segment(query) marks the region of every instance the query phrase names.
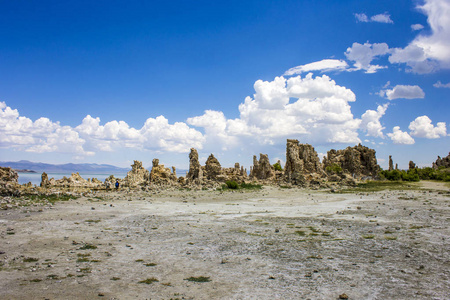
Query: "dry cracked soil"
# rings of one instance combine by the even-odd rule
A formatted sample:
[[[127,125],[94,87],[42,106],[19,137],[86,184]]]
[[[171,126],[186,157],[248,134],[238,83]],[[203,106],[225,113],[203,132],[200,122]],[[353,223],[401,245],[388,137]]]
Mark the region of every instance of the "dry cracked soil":
[[[115,192],[90,194],[78,199],[57,203],[51,206],[30,206],[0,211],[0,299],[346,299],[450,299],[450,254],[449,249],[450,194],[448,185],[429,184],[420,189],[370,192],[336,193],[298,189],[266,187],[258,191],[209,191]]]

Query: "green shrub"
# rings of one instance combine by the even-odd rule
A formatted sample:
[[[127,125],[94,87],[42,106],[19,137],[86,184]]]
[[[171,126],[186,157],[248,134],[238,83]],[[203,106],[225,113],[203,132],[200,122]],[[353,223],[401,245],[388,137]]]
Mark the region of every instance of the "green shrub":
[[[335,163],[331,165],[326,167],[326,172],[332,174],[341,174],[343,171],[341,166]]]
[[[282,167],[280,163],[278,163],[278,162],[273,165],[273,166],[276,172],[277,171],[282,171]]]
[[[226,181],[226,186],[230,189],[237,189],[239,188],[238,184],[234,181]]]

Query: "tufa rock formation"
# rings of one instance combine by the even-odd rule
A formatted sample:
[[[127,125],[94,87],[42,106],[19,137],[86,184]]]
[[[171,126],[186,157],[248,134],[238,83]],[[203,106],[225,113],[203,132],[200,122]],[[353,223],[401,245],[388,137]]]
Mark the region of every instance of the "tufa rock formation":
[[[446,168],[450,168],[450,153],[449,151],[449,155],[443,158],[442,159],[439,155],[435,162],[433,162],[432,167],[433,169],[437,169],[441,167]]]
[[[163,166],[165,165],[159,165],[159,159],[154,158],[152,162],[152,169],[150,173],[150,182],[154,184],[161,185],[171,185],[176,183],[177,182],[176,171],[175,167],[172,167],[173,173],[172,173],[170,169]]]
[[[149,182],[150,180],[150,172],[147,170],[142,166],[142,162],[140,161],[135,160],[133,165],[131,165],[132,169],[133,170],[129,171],[124,179],[126,185],[130,187],[135,187]]]
[[[219,175],[221,175],[222,168],[221,165],[217,159],[217,157],[216,159],[212,153],[208,158],[205,165],[204,171],[204,177],[209,180],[217,180]]]
[[[189,160],[189,170],[186,176],[186,179],[187,183],[192,184],[201,184],[203,179],[203,171],[199,161],[198,154],[197,150],[193,148],[190,149]]]
[[[306,144],[300,144],[298,140],[288,139],[286,147],[286,153],[285,178],[288,183],[299,185],[304,185],[308,181],[315,183],[317,183],[319,179],[327,176],[324,172],[317,153],[312,145]]]
[[[18,193],[18,186],[19,188],[18,179],[18,173],[14,170],[12,168],[6,167],[0,167],[0,195],[5,195],[6,196],[13,195],[17,195]]]
[[[259,162],[256,157],[257,156],[253,156],[253,166],[251,169],[250,174],[250,178],[254,179],[263,180],[270,180],[274,178],[275,176],[275,170],[273,166],[271,165],[267,154],[260,154],[260,157]]]
[[[394,170],[393,162],[392,157],[393,156],[389,155],[389,169],[387,170],[391,171]]]
[[[380,169],[379,165],[377,164],[376,151],[360,144],[359,145],[341,150],[335,150],[333,149],[327,152],[327,157],[324,157],[323,162],[324,168],[328,170],[332,169],[335,166],[342,168],[342,172],[351,175],[355,178],[359,178],[368,176],[371,177],[376,177]]]
[[[411,170],[416,168],[416,164],[412,161],[409,161],[409,170]]]

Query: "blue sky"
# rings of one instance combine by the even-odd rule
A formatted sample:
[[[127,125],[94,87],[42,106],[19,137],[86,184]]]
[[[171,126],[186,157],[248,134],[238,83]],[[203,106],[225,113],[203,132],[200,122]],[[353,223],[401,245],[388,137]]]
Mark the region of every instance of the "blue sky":
[[[294,138],[313,145],[322,157],[331,148],[340,149],[360,143],[375,149],[381,166],[386,167],[389,154],[402,169],[412,160],[422,166],[429,165],[439,156],[445,156],[450,150],[449,126],[450,76],[450,0],[403,1],[51,1],[0,1],[0,161],[12,161],[24,159],[48,163],[91,162],[127,166],[140,159],[147,167],[157,157],[164,165],[187,169],[189,149],[194,146],[199,152],[203,164],[211,152],[227,167],[239,162],[248,168],[252,162],[252,156],[267,153],[274,163],[279,159],[284,163],[286,138]]]

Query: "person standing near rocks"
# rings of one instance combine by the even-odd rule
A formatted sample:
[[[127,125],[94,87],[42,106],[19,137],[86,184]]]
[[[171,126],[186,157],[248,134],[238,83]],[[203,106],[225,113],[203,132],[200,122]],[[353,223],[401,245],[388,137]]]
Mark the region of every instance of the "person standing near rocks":
[[[118,190],[119,186],[119,182],[117,179],[115,184],[116,190]]]

